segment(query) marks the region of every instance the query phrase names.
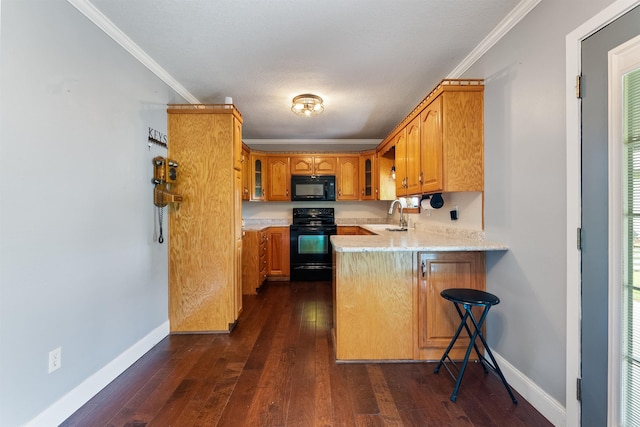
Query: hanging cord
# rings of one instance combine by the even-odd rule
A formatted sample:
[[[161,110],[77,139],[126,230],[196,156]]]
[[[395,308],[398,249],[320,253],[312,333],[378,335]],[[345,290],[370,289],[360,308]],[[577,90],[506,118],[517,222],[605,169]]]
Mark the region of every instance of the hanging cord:
[[[161,244],[164,242],[163,233],[163,214],[164,208],[162,207],[158,207],[159,230],[159,232],[158,242]]]

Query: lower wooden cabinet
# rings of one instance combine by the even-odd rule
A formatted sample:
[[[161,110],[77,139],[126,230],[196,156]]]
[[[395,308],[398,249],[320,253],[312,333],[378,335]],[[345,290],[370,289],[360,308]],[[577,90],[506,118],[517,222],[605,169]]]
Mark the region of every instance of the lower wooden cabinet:
[[[270,280],[289,280],[290,274],[290,234],[288,226],[268,227],[268,236],[267,261],[268,270],[267,275]]]
[[[242,258],[242,294],[247,295],[256,294],[266,280],[267,274],[267,240],[268,238],[266,230],[252,230],[246,231],[243,239]]]
[[[485,290],[485,252],[425,252],[381,251],[377,252],[334,252],[335,267],[333,285],[334,310],[333,314],[336,360],[439,360],[458,326],[460,319],[452,303],[440,297],[441,290],[457,287]],[[462,359],[469,341],[465,332],[450,354],[453,359]]]
[[[340,235],[357,235],[361,233],[359,233],[360,227],[358,226],[337,226],[337,234]]]
[[[369,231],[359,226],[338,226],[337,229],[337,234],[340,235],[372,235],[376,233],[374,233]]]
[[[415,348],[415,359],[424,360],[439,360],[447,347],[460,322],[460,318],[453,304],[440,296],[442,290],[450,288],[469,288],[481,290],[486,290],[485,275],[485,252],[420,252],[418,256],[418,271],[417,330]],[[463,359],[469,341],[467,333],[463,331],[450,354],[453,359]],[[475,316],[479,316],[480,312],[474,312]]]

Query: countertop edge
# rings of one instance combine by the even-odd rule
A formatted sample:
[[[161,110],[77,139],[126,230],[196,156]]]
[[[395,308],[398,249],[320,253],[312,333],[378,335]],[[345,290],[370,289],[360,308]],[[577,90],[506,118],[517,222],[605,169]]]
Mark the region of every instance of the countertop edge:
[[[473,239],[469,239],[455,235],[436,233],[422,230],[410,229],[406,231],[389,231],[385,228],[394,228],[391,224],[374,226],[368,225],[362,227],[376,234],[372,235],[342,235],[330,236],[334,252],[441,252],[464,251],[506,251],[510,248],[502,243]]]

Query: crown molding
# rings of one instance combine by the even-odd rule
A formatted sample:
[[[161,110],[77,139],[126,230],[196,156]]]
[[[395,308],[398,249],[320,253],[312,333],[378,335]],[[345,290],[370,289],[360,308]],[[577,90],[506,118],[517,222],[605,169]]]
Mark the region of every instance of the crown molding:
[[[242,139],[247,145],[256,144],[267,145],[290,144],[313,144],[318,145],[341,144],[341,143],[355,145],[378,145],[383,139]]]
[[[202,103],[185,88],[105,16],[88,0],[66,0],[73,6],[101,29],[114,40],[187,101],[193,104]],[[539,4],[541,0],[522,0],[496,27],[488,36],[483,39],[459,65],[450,72],[447,78],[458,78],[503,37],[534,8]]]
[[[202,103],[185,88],[126,35],[88,0],[68,0],[68,2],[95,24],[158,77],[188,102],[194,104]]]
[[[539,4],[541,0],[522,0],[491,32],[488,36],[483,39],[459,65],[450,72],[447,78],[459,78],[481,57],[503,37],[517,24],[534,8]]]

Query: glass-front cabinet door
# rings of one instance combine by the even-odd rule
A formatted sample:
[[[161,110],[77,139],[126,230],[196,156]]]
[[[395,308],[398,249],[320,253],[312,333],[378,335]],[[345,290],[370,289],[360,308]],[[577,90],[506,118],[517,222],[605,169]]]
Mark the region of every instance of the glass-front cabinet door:
[[[266,174],[265,155],[251,153],[251,200],[265,200]]]
[[[361,200],[377,200],[377,186],[375,178],[374,167],[375,152],[363,153],[360,158],[361,188],[361,192],[360,196]]]

